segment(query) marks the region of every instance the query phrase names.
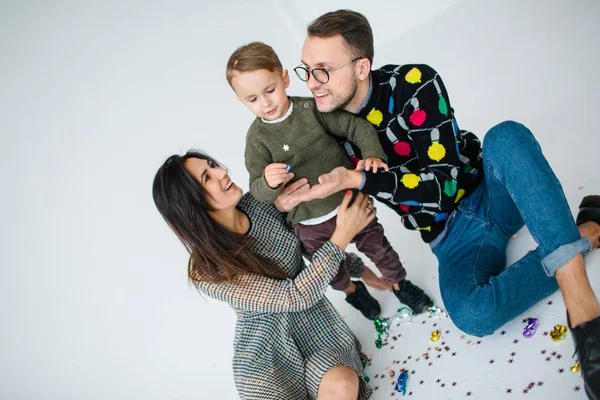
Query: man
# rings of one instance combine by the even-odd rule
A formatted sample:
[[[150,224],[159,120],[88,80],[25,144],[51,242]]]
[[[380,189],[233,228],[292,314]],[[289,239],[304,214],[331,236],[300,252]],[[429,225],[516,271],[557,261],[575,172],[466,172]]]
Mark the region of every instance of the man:
[[[458,128],[444,84],[435,70],[425,65],[389,65],[371,71],[374,53],[371,26],[362,14],[345,9],[325,14],[310,24],[302,52],[302,64],[295,71],[313,93],[319,111],[326,112],[342,109],[367,119],[376,127],[391,171],[374,173],[338,168],[320,178],[320,183],[297,197],[294,201],[304,201],[325,196],[347,188],[357,188],[385,203],[399,214],[407,228],[418,230],[438,259],[441,294],[450,317],[461,330],[476,336],[488,335],[560,287],[568,313],[569,326],[575,339],[588,395],[591,399],[600,399],[600,305],[587,279],[583,254],[600,246],[600,196],[588,196],[583,202],[575,225],[559,183],[531,132],[521,124],[508,121],[495,126],[486,134],[482,149],[476,135]],[[540,247],[505,269],[507,242],[525,223]],[[349,156],[355,160],[360,158],[359,150],[350,144],[344,144]]]

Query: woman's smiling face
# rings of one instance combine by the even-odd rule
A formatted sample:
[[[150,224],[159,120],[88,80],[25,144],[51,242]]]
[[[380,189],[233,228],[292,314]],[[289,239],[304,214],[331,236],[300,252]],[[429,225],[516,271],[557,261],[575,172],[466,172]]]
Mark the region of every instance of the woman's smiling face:
[[[202,186],[207,194],[206,200],[210,207],[216,211],[232,208],[236,206],[240,200],[243,194],[243,190],[233,183],[228,175],[228,171],[211,161],[197,158],[189,158],[183,163],[186,169]]]

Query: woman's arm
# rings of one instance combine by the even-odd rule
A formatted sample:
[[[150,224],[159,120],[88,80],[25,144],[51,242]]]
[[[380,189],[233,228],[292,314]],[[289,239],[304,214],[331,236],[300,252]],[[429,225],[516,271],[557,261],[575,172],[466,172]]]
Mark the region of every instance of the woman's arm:
[[[197,287],[209,296],[228,303],[235,308],[255,312],[292,312],[304,310],[316,304],[324,295],[326,288],[339,269],[340,263],[346,256],[344,250],[355,235],[359,232],[375,218],[376,210],[374,206],[369,204],[368,197],[360,194],[356,198],[350,207],[349,204],[352,197],[350,191],[344,197],[338,212],[336,229],[330,240],[326,243],[313,255],[312,263],[293,279],[280,280],[254,274],[248,274],[241,276],[233,282],[227,282],[216,284],[201,282]]]
[[[198,285],[200,290],[209,296],[221,301],[225,301],[235,308],[255,312],[271,313],[300,311],[311,307],[317,303],[323,296],[326,288],[337,272],[341,261],[345,258],[345,254],[334,242],[326,242],[314,255],[311,265],[307,267],[293,279],[281,280],[254,274],[241,275],[235,282],[227,282],[216,284],[202,282]]]

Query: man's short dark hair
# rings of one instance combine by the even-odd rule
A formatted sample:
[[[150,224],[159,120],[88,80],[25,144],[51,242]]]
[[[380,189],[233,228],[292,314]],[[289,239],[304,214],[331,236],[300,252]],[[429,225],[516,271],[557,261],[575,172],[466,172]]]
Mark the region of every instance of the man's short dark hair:
[[[336,10],[338,11],[329,12],[321,16],[312,22],[308,27],[307,32],[309,36],[325,38],[331,37],[339,34],[344,38],[349,50],[351,58],[362,57],[369,59],[372,66],[373,64],[374,50],[372,29],[367,19],[363,14],[350,10]]]

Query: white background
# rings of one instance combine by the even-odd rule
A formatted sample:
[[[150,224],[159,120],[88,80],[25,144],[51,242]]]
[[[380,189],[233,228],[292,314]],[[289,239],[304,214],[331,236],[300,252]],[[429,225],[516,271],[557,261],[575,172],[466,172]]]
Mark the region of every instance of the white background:
[[[600,61],[600,4],[596,1],[405,1],[257,1],[201,2],[0,1],[0,221],[0,399],[237,399],[231,367],[234,314],[226,304],[205,300],[186,282],[186,252],[155,209],[150,192],[155,171],[168,156],[194,147],[206,151],[227,165],[235,182],[246,189],[248,176],[243,165],[244,136],[253,116],[236,100],[225,79],[225,64],[231,52],[240,45],[257,39],[272,45],[289,71],[298,64],[307,23],[327,11],[347,7],[364,13],[372,23],[375,37],[375,67],[390,63],[429,63],[443,76],[460,126],[483,137],[487,129],[506,118],[521,121],[533,129],[560,181],[574,213],[583,195],[600,192],[598,172]],[[435,259],[416,233],[403,230],[396,215],[381,205],[379,215],[388,237],[405,262],[411,278],[440,302]],[[472,360],[487,360],[497,347],[489,346],[446,368],[456,375],[470,373],[468,380],[489,392],[481,398],[503,398],[506,394],[476,372]],[[344,303],[342,294],[327,292],[368,349],[373,349],[373,327]],[[535,244],[525,232],[508,249],[513,261]],[[594,288],[600,293],[600,257],[592,253],[587,262]],[[536,393],[546,399],[562,387],[548,374],[546,385]],[[386,316],[392,313],[398,304],[390,294],[377,293]],[[464,397],[466,391],[437,392],[432,375],[429,398]],[[305,86],[292,75],[291,95],[310,95]],[[556,295],[556,316],[564,320],[561,298]],[[374,398],[390,398],[390,390],[376,391]],[[573,344],[564,342],[562,349],[568,359]],[[385,359],[373,361],[383,371]],[[521,359],[524,372],[533,367]]]

